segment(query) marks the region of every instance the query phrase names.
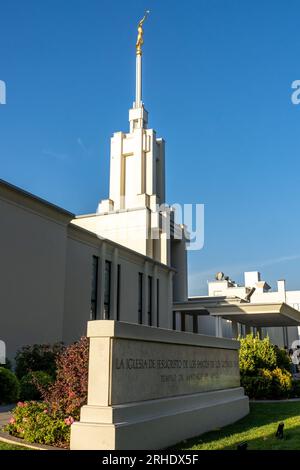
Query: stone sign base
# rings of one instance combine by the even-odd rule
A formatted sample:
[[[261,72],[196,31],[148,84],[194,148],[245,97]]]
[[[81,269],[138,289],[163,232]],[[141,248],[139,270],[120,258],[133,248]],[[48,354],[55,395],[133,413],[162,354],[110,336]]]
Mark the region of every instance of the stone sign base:
[[[160,449],[173,445],[183,440],[234,422],[246,415],[249,411],[248,399],[239,385],[238,354],[239,342],[225,339],[110,321],[89,321],[90,352],[88,404],[81,409],[80,422],[74,423],[71,428],[71,449],[113,450]]]

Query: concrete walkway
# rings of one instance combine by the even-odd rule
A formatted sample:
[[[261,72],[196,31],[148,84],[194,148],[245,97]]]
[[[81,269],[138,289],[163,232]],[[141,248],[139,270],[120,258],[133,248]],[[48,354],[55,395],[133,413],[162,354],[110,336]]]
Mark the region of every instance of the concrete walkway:
[[[7,405],[5,406],[0,406],[0,431],[2,431],[4,426],[6,425],[11,417],[12,416],[10,411],[16,406],[14,405]]]

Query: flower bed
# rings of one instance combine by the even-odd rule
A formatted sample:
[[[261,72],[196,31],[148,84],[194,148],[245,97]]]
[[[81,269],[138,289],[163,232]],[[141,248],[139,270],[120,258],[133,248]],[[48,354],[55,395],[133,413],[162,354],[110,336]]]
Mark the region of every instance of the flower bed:
[[[43,388],[41,384],[37,382],[37,386],[40,391],[43,401],[31,401],[19,402],[16,407],[12,412],[12,417],[4,430],[14,436],[25,440],[30,443],[53,445],[66,448],[69,446],[70,434],[70,428],[75,419],[79,418],[80,408],[86,403],[87,399],[88,365],[88,340],[84,337],[79,341],[65,348],[57,358],[56,363],[57,372],[55,381],[52,385]]]
[[[30,401],[32,402],[19,402],[14,410],[8,424],[5,428],[5,431],[12,435],[23,439],[28,442],[33,443],[51,445],[55,445],[59,447],[67,447],[70,436],[70,425],[74,422],[74,418],[70,416],[66,418],[60,413],[51,413],[46,403]]]

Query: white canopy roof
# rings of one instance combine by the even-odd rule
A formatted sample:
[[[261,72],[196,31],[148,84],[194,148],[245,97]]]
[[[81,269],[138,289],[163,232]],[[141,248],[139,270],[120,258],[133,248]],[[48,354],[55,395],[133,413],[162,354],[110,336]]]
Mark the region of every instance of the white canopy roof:
[[[243,324],[255,327],[271,327],[294,326],[300,325],[300,312],[284,302],[274,303],[248,303],[238,298],[224,298],[205,297],[185,302],[174,303],[173,311],[192,314],[218,316],[229,320],[233,320]]]

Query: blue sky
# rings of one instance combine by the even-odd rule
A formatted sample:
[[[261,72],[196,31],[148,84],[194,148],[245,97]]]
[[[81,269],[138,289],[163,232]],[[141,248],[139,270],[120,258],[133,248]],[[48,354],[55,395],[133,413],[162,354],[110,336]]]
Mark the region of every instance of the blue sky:
[[[296,0],[191,0],[182,3],[168,0],[63,0],[12,0],[1,3],[0,56],[0,79],[7,83],[7,104],[0,107],[0,177],[75,213],[94,212],[99,200],[107,197],[109,170],[109,139],[113,132],[128,129],[128,111],[134,98],[136,24],[146,8],[152,11],[145,28],[143,100],[150,114],[150,124],[166,141],[167,163],[167,198],[170,203],[205,203],[205,246],[201,251],[189,253],[190,289],[191,294],[206,293],[206,280],[220,269],[240,282],[244,270],[259,270],[272,285],[279,278],[286,278],[288,288],[300,288],[300,149],[300,107],[291,103],[291,83],[300,77],[300,38],[299,27],[300,3]]]

